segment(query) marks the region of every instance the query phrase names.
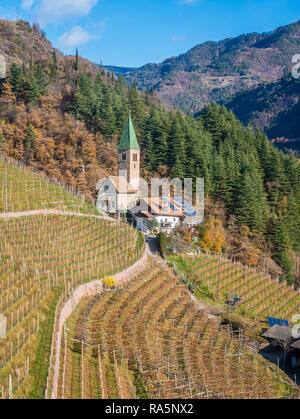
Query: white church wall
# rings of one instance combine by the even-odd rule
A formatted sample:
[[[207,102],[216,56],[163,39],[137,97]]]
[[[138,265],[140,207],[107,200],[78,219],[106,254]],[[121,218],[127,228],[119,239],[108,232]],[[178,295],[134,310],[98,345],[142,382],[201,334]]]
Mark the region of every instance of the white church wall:
[[[0,79],[5,78],[6,76],[6,60],[4,56],[0,54]]]

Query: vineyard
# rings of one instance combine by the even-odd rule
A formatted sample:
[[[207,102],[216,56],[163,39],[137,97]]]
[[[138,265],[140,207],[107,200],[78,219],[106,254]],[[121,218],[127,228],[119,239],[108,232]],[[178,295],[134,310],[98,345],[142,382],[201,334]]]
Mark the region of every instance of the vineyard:
[[[240,300],[235,307],[236,312],[238,313],[257,320],[266,320],[270,316],[285,319],[291,321],[293,316],[299,312],[300,302],[300,292],[293,287],[288,285],[285,281],[281,282],[255,270],[235,262],[225,259],[219,255],[203,255],[195,257],[187,256],[169,257],[171,264],[182,273],[187,280],[192,284],[198,297],[208,295],[216,301],[223,303],[230,301],[236,295]]]
[[[279,398],[293,397],[297,391],[285,374],[258,355],[244,336],[236,333],[228,326],[222,326],[218,318],[207,313],[200,303],[196,304],[192,301],[190,293],[170,268],[158,259],[152,261],[137,275],[128,280],[125,287],[113,289],[83,300],[77,306],[75,311],[66,323],[62,342],[58,391],[58,398],[68,399],[127,398]]]
[[[75,196],[75,193],[70,188],[64,189],[62,186],[56,185],[38,176],[28,168],[23,168],[22,164],[10,159],[8,163],[0,158],[0,214],[4,212],[18,212],[34,210],[51,209],[74,211],[81,213],[92,213],[96,211],[92,204],[79,197]]]
[[[6,338],[0,340],[0,398],[41,398],[45,396],[54,319],[57,302],[62,296],[67,299],[74,288],[83,283],[90,282],[121,271],[132,265],[140,256],[140,242],[138,233],[128,225],[110,221],[91,214],[93,206],[55,185],[15,166],[0,162],[0,203],[2,212],[6,205],[9,212],[22,211],[22,216],[9,213],[0,217],[0,312],[6,319]],[[25,211],[52,209],[58,209],[78,212],[78,216],[70,215],[30,215]]]
[[[6,318],[6,336],[0,340],[0,398],[48,398],[54,394],[60,399],[166,398],[287,398],[296,396],[297,389],[284,373],[258,355],[251,341],[227,325],[222,325],[219,318],[212,315],[189,291],[194,291],[199,298],[205,293],[222,303],[236,293],[241,299],[236,308],[237,312],[261,320],[272,314],[289,319],[299,308],[299,294],[286,285],[236,263],[232,263],[218,256],[174,257],[170,259],[174,268],[169,267],[159,258],[141,259],[143,241],[140,234],[128,225],[99,216],[94,206],[67,188],[56,185],[13,162],[8,163],[0,160],[0,314]],[[75,299],[76,292],[87,283],[91,285],[101,282],[101,287],[94,289],[93,296]],[[70,300],[73,313],[61,327],[57,317]],[[114,276],[124,275],[121,282],[116,282]],[[181,280],[180,273],[187,281],[188,288]],[[134,267],[130,274],[125,269]]]

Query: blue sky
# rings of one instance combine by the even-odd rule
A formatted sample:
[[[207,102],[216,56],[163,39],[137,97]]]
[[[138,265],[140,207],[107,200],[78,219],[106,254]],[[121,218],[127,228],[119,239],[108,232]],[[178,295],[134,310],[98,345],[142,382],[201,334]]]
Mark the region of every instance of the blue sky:
[[[151,62],[160,62],[169,57],[185,52],[199,43],[209,40],[219,40],[244,33],[269,31],[278,26],[287,24],[300,19],[300,0],[157,0],[0,0],[0,18],[15,19],[18,11],[19,17],[29,21],[38,20],[46,32],[47,36],[55,46],[67,54],[73,54],[77,45],[81,55],[95,62],[110,65],[136,67]]]

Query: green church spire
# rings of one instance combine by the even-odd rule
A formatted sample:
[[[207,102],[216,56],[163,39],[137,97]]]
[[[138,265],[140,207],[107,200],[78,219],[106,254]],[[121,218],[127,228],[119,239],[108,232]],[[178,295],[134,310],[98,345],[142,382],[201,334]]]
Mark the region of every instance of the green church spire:
[[[128,120],[121,139],[119,146],[119,150],[140,150],[136,135],[130,115],[128,119]]]

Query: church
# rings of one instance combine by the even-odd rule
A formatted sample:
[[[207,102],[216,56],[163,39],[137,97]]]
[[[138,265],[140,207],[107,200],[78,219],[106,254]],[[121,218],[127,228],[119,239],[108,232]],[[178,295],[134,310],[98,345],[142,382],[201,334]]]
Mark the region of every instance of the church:
[[[99,210],[110,214],[125,213],[129,209],[134,206],[140,195],[140,147],[139,145],[130,115],[129,117],[118,148],[118,176],[110,176],[105,179],[100,180],[97,185],[98,194],[97,207]]]
[[[195,210],[185,201],[180,197],[144,197],[141,192],[140,177],[140,148],[130,115],[129,117],[118,148],[118,176],[110,176],[105,179],[101,179],[97,185],[98,194],[97,207],[100,212],[104,212],[111,215],[118,215],[127,213],[127,210],[131,212],[138,228],[145,233],[150,232],[155,224],[160,231],[169,231],[181,225],[192,225],[199,224],[199,216]]]

